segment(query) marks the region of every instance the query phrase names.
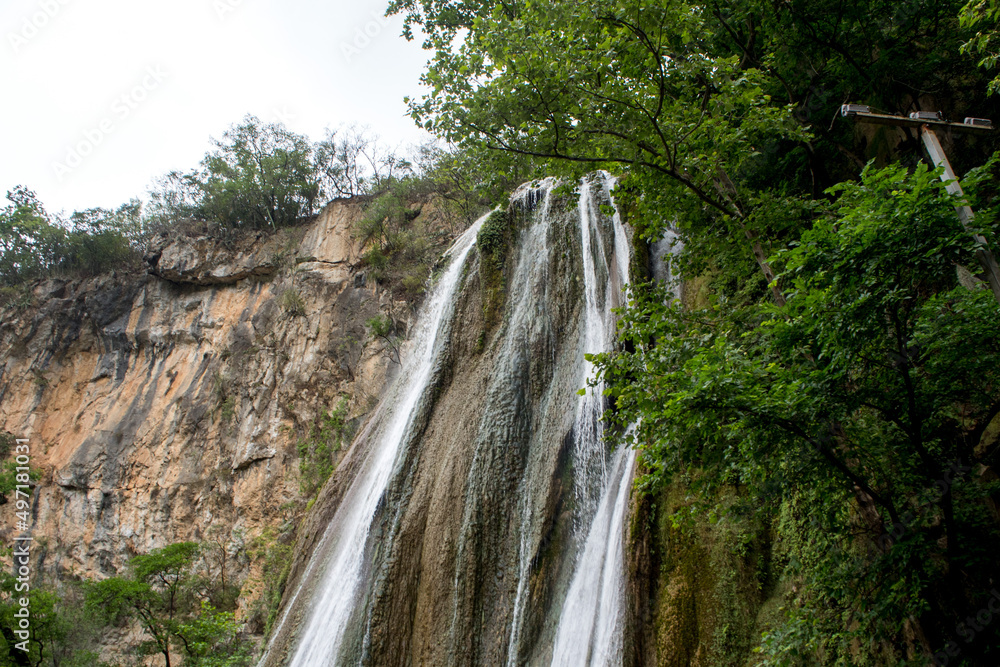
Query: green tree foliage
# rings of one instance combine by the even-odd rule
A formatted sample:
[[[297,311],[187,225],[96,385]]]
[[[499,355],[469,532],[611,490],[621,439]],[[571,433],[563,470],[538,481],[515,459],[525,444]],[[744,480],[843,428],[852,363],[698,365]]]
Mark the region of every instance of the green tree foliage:
[[[250,647],[240,636],[241,624],[236,621],[233,613],[217,611],[208,601],[202,601],[199,614],[188,622],[180,624],[177,633],[184,645],[186,656],[185,664],[194,667],[241,667],[250,663]]]
[[[7,571],[0,575],[0,666],[9,667],[20,665],[66,667],[104,664],[98,662],[94,648],[98,634],[97,623],[81,608],[79,587],[70,582],[64,595],[60,596],[51,590],[36,587],[33,583],[29,589]],[[26,642],[16,634],[22,619],[27,619],[29,637]],[[22,599],[28,600],[26,616],[20,603]]]
[[[143,653],[163,655],[167,667],[171,665],[171,648],[177,639],[180,626],[190,613],[190,568],[199,548],[193,543],[177,543],[134,558],[131,562],[132,578],[112,577],[90,584],[86,602],[97,613],[103,613],[109,621],[136,617],[149,637],[147,644],[142,648]]]
[[[998,117],[998,103],[986,96],[988,79],[958,48],[974,35],[958,21],[963,2],[820,1],[691,3],[674,0],[619,0],[572,3],[395,0],[388,11],[404,15],[409,38],[420,28],[433,57],[423,78],[430,92],[410,103],[412,116],[424,127],[501,167],[526,157],[536,166],[571,179],[600,167],[619,175],[616,203],[642,239],[657,240],[670,225],[684,241],[677,267],[702,288],[686,310],[670,308],[668,289],[638,284],[623,315],[623,350],[599,358],[622,427],[639,419],[636,437],[648,470],[640,485],[652,494],[678,481],[693,492],[692,514],[704,510],[737,522],[748,512],[773,524],[778,571],[796,584],[784,607],[789,616],[771,628],[760,649],[768,664],[921,664],[927,655],[951,645],[971,664],[996,663],[997,630],[958,625],[986,605],[998,535],[996,519],[989,511],[996,460],[998,313],[988,291],[959,288],[955,266],[972,267],[973,241],[960,230],[952,202],[931,170],[919,169],[920,141],[893,128],[859,128],[836,115],[842,102],[862,102],[889,113],[906,113],[932,103],[948,117]],[[992,166],[965,182],[989,194],[972,196],[983,233],[995,245],[996,191]],[[982,163],[997,146],[994,137],[950,152],[960,172]],[[970,3],[984,18],[978,29],[993,30],[992,3]],[[736,489],[746,500],[726,512],[715,502]]]
[[[962,45],[962,52],[974,54],[980,57],[977,65],[989,70],[994,70],[1000,62],[1000,32],[997,27],[1000,22],[1000,5],[994,0],[970,0],[963,8],[960,16],[963,27],[972,28],[977,31],[967,42]],[[1000,90],[1000,74],[990,81],[988,90],[992,94]]]
[[[22,185],[7,193],[8,204],[0,213],[0,281],[5,286],[12,286],[34,278],[56,265],[62,254],[65,236],[64,230],[52,224],[42,204],[34,193]]]
[[[508,198],[511,190],[522,182],[528,173],[526,164],[514,164],[511,169],[493,172],[476,158],[472,151],[430,142],[417,148],[413,169],[398,177],[385,177],[380,182],[380,189],[365,201],[363,216],[353,224],[353,233],[364,246],[363,262],[376,282],[390,285],[401,296],[414,299],[423,293],[429,276],[452,238],[466,228],[481,214]]]
[[[428,34],[428,45],[437,51],[423,79],[433,91],[411,105],[412,116],[428,130],[463,145],[543,160],[563,173],[577,177],[600,166],[628,171],[630,181],[647,193],[658,192],[660,218],[667,208],[673,218],[680,210],[712,211],[712,219],[743,235],[768,282],[774,277],[752,226],[751,210],[741,200],[732,178],[757,160],[762,148],[782,138],[803,140],[806,135],[792,117],[790,106],[771,104],[762,70],[743,66],[737,56],[712,53],[706,46],[713,36],[700,7],[677,2],[483,3],[473,17],[464,15],[448,2],[444,7],[402,0],[391,5],[390,11],[407,12],[407,25],[420,24]]]
[[[395,322],[389,314],[379,314],[367,320],[366,325],[369,331],[369,335],[372,340],[380,340],[384,343],[386,353],[391,361],[397,363],[401,362],[398,337]]]
[[[73,213],[67,222],[52,218],[34,193],[22,185],[7,193],[9,205],[0,211],[0,286],[12,287],[46,275],[58,274],[93,275],[114,269],[130,269],[138,266],[144,237],[140,201],[133,200],[114,210],[97,208]]]
[[[87,604],[92,613],[101,614],[109,622],[138,621],[149,638],[139,649],[145,655],[160,654],[170,667],[174,648],[181,647],[187,663],[199,665],[236,665],[247,664],[249,657],[239,641],[237,628],[230,613],[217,611],[208,600],[209,594],[204,588],[204,580],[195,573],[194,565],[201,549],[195,542],[174,543],[130,560],[130,577],[112,577],[87,585]]]
[[[866,169],[859,184],[841,184],[837,203],[824,207],[799,244],[778,256],[790,297],[784,309],[758,304],[732,309],[718,302],[706,309],[683,311],[666,306],[662,288],[639,295],[623,319],[622,335],[634,351],[596,357],[600,369],[611,382],[621,425],[639,421],[636,438],[651,468],[643,483],[653,488],[679,475],[687,477],[701,500],[692,509],[707,510],[720,488],[736,486],[747,493],[746,513],[769,508],[780,518],[785,574],[808,584],[789,609],[787,623],[771,632],[763,647],[770,664],[783,664],[788,651],[818,656],[820,664],[871,659],[872,664],[894,664],[907,640],[936,651],[955,641],[967,657],[995,660],[1000,644],[995,628],[979,633],[969,645],[955,632],[962,619],[986,606],[1000,532],[984,501],[998,488],[975,472],[996,464],[999,440],[982,437],[1000,412],[1000,314],[989,290],[959,287],[954,266],[972,262],[976,244],[959,225],[953,203],[933,170]]]
[[[411,164],[364,128],[352,126],[338,132],[329,131],[323,140],[313,143],[305,136],[293,132],[280,123],[266,123],[248,114],[242,121],[230,127],[221,138],[213,140],[214,149],[205,155],[199,169],[186,172],[173,171],[157,179],[151,189],[147,224],[158,229],[167,228],[181,220],[192,218],[214,222],[226,228],[276,228],[295,224],[312,215],[319,203],[335,198],[347,198],[377,193],[410,171]]]
[[[26,477],[23,472],[19,473],[17,461],[12,460],[6,460],[0,466],[0,506],[9,502],[16,489],[19,484],[24,484],[26,479],[31,486],[41,478],[41,472],[36,469],[30,469]]]
[[[265,636],[269,635],[278,617],[278,613],[285,587],[291,568],[293,547],[297,529],[293,522],[287,521],[278,532],[266,527],[262,534],[247,544],[247,551],[252,559],[261,563],[260,578],[251,587],[251,595],[255,594],[255,605],[250,609],[249,622],[256,625]]]
[[[59,264],[62,269],[86,275],[93,275],[117,268],[135,267],[139,264],[145,243],[146,227],[142,217],[142,203],[134,199],[116,209],[97,208],[74,212],[70,217],[71,230],[66,234],[63,257]]]
[[[524,161],[514,162],[508,169],[496,170],[488,163],[481,160],[475,151],[459,148],[453,145],[441,145],[436,142],[427,142],[418,147],[414,160],[416,174],[427,190],[433,193],[439,203],[444,203],[449,223],[449,229],[453,233],[466,227],[483,213],[505,201],[511,191],[530,177],[530,165]]]
[[[871,154],[885,161],[895,148],[898,157],[913,160],[920,142],[902,142],[891,127],[875,131],[860,145],[850,123],[834,121],[841,102],[864,102],[897,114],[919,108],[915,95],[930,93],[945,114],[989,116],[1000,109],[985,100],[985,80],[956,53],[963,37],[956,18],[962,3],[889,2],[884,0],[770,3],[759,0],[701,4],[662,0],[565,3],[395,0],[388,11],[404,15],[409,36],[419,27],[434,55],[423,79],[432,92],[410,104],[413,117],[429,130],[479,152],[499,170],[514,156],[529,156],[548,170],[575,178],[595,168],[608,168],[622,176],[618,200],[641,235],[655,240],[669,223],[684,232],[687,255],[695,270],[713,263],[753,298],[775,278],[766,258],[811,222],[803,199],[825,198],[824,190],[845,178],[854,178]],[[957,158],[959,168],[980,164],[995,142],[989,141]],[[781,290],[773,286],[772,299],[781,304]]]
[[[311,214],[319,189],[312,157],[313,148],[305,137],[292,132],[279,123],[264,124],[258,118],[249,115],[226,131],[221,140],[212,140],[215,148],[204,157],[200,170],[188,176],[199,190],[198,217],[219,222],[225,226],[276,227],[292,224],[303,216]]]

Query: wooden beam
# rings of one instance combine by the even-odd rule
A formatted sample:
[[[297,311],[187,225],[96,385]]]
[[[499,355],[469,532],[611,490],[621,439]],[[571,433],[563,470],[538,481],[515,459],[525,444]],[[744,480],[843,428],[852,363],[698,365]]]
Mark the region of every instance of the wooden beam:
[[[974,213],[965,200],[965,196],[957,177],[950,164],[943,148],[933,128],[930,123],[925,123],[921,128],[921,137],[933,163],[938,167],[944,167],[940,177],[946,184],[946,191],[961,198],[962,202],[956,209],[964,228],[971,232],[970,228],[974,222]],[[999,305],[1000,303],[1000,268],[983,235],[973,233],[972,236],[979,246],[976,251],[976,256]]]
[[[878,114],[867,112],[852,112],[847,117],[854,118],[859,122],[874,124],[917,128],[930,127],[946,129],[957,132],[977,134],[984,134],[992,132],[994,128],[990,126],[974,125],[967,125],[963,123],[922,119],[912,119],[907,117],[884,114]]]

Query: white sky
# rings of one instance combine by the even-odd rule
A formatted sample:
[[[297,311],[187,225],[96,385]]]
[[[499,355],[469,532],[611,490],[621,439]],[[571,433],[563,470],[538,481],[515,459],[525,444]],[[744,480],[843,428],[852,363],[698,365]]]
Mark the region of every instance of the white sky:
[[[153,178],[174,169],[192,170],[210,147],[209,136],[220,138],[227,128],[250,112],[267,121],[281,121],[294,131],[319,141],[325,129],[355,123],[369,126],[388,143],[405,148],[425,136],[407,116],[402,97],[420,95],[419,76],[427,59],[418,42],[407,43],[400,35],[401,19],[383,19],[385,0],[1,0],[0,15],[0,197],[19,183],[35,190],[50,213],[119,205],[134,196],[143,197]]]

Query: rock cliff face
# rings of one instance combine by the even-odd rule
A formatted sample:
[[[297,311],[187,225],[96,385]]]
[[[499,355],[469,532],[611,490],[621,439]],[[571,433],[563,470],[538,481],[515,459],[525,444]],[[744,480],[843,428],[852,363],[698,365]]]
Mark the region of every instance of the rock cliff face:
[[[334,202],[310,225],[272,235],[225,239],[192,225],[185,235],[159,238],[146,258],[152,275],[49,281],[35,287],[33,306],[5,308],[0,315],[0,429],[31,440],[33,465],[41,472],[32,512],[34,534],[45,546],[39,562],[47,575],[100,577],[116,573],[131,556],[177,541],[212,539],[224,546],[230,558],[230,579],[244,582],[258,575],[244,548],[255,536],[279,534],[306,505],[300,491],[296,444],[322,414],[342,403],[355,424],[374,405],[393,366],[382,344],[369,341],[364,321],[381,313],[405,322],[410,309],[354,270],[359,251],[348,230],[358,206]]]
[[[36,286],[32,305],[9,305],[0,310],[0,430],[31,439],[32,465],[41,472],[32,513],[36,565],[50,578],[115,575],[132,556],[182,540],[208,541],[226,553],[229,579],[243,586],[239,615],[260,635],[270,610],[260,600],[284,601],[264,664],[479,665],[712,665],[744,662],[760,619],[775,612],[767,598],[774,589],[766,528],[745,535],[706,525],[693,535],[678,533],[664,517],[684,501],[683,489],[670,489],[660,498],[627,497],[633,457],[610,450],[598,422],[604,403],[599,390],[586,400],[576,394],[591,372],[583,354],[609,348],[629,264],[645,263],[629,252],[630,234],[609,211],[610,182],[602,176],[571,197],[547,184],[523,189],[507,211],[496,214],[467,236],[462,258],[443,262],[424,314],[450,271],[454,288],[439,307],[438,341],[420,349],[422,316],[358,271],[360,250],[349,229],[360,212],[356,204],[332,203],[310,224],[273,234],[228,236],[193,223],[149,245],[148,275],[48,281]],[[314,502],[303,492],[299,446],[329,409],[342,409],[352,430],[361,430]],[[318,598],[330,597],[324,571],[339,567],[340,546],[355,531],[357,564],[331,584],[349,599],[337,612],[341,625],[317,633],[321,661],[301,653]],[[391,360],[400,353],[370,339],[365,323],[377,315],[392,317],[398,330],[414,331],[401,356],[424,356],[427,377],[400,418],[410,371]],[[263,544],[281,543],[287,582],[267,573]],[[362,485],[380,457],[386,460],[378,484]],[[138,641],[138,635],[108,639],[119,647]],[[323,644],[333,631],[340,637],[336,649]],[[380,454],[395,429],[396,449]],[[605,507],[609,492],[621,510]]]

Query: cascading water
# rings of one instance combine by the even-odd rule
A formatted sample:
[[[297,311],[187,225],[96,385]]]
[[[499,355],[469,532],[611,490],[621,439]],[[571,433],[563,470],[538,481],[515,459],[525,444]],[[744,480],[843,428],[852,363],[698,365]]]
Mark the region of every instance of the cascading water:
[[[581,181],[577,201],[568,200],[552,180],[525,186],[513,197],[509,208],[479,222],[455,243],[452,262],[426,303],[403,372],[352,447],[332,483],[321,510],[331,517],[301,574],[293,574],[293,590],[262,666],[391,665],[611,665],[622,661],[624,527],[634,458],[628,447],[611,452],[602,435],[603,387],[595,386],[582,398],[576,393],[594,374],[584,355],[612,349],[615,327],[613,309],[621,304],[630,258],[628,234],[617,215],[610,215],[612,178],[602,174]],[[471,251],[480,228],[495,246],[492,257]]]
[[[600,666],[621,664],[624,581],[623,556],[623,529],[635,452],[622,446],[615,455],[609,476],[607,472],[607,454],[602,421],[604,384],[599,380],[581,400],[577,414],[577,466],[584,472],[575,479],[588,527],[583,550],[578,559],[574,576],[560,614],[552,660],[553,665],[572,667],[586,665]],[[596,232],[597,206],[591,187],[585,181],[582,185],[579,204],[586,290],[586,351],[593,353],[607,351],[613,344],[615,325],[612,309],[617,306],[628,276],[628,250],[624,243],[625,237],[617,211],[613,218],[615,234],[614,255],[610,262],[599,244],[591,244],[591,236]],[[592,380],[593,365],[585,361],[585,380]],[[609,200],[612,184],[606,177],[602,182]],[[598,280],[599,272],[617,280]]]
[[[624,524],[635,457],[634,450],[622,447],[615,456],[611,474],[590,527],[583,552],[580,557],[573,580],[562,609],[551,664],[555,666],[610,666],[622,664],[624,581]]]
[[[427,300],[425,311],[421,314],[406,366],[383,405],[393,406],[386,413],[373,419],[375,443],[340,503],[339,508],[312,558],[311,563],[275,634],[279,635],[305,585],[315,586],[311,598],[311,608],[289,663],[291,667],[305,667],[333,664],[338,655],[345,630],[358,598],[363,576],[365,548],[374,516],[385,491],[418,402],[429,384],[442,347],[446,343],[451,325],[452,307],[467,256],[474,243],[484,217],[466,231],[453,245],[450,265]],[[266,664],[268,657],[266,653],[260,664]]]
[[[581,528],[588,529],[577,571],[564,604],[557,631],[553,664],[570,665],[621,663],[621,641],[622,599],[624,595],[623,546],[623,527],[635,453],[622,449],[615,456],[609,478],[608,472],[608,453],[602,421],[604,407],[603,382],[599,382],[577,402],[573,430],[574,441],[573,462],[577,522]],[[580,345],[580,386],[593,377],[593,365],[583,355],[608,351],[614,343],[615,325],[614,308],[619,307],[628,275],[629,248],[626,234],[617,212],[612,216],[610,230],[613,240],[609,247],[602,242],[601,213],[591,180],[585,179],[580,183],[578,210],[583,276],[583,333]],[[525,593],[529,581],[531,506],[527,501],[523,507],[518,585],[508,651],[507,666],[517,665],[520,658],[518,650]],[[606,200],[611,201],[610,191],[614,182],[604,173],[598,177]],[[550,197],[547,189],[537,225],[543,226],[549,214]],[[593,654],[592,663],[585,659]]]

